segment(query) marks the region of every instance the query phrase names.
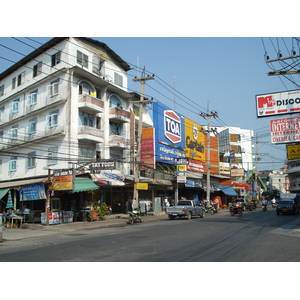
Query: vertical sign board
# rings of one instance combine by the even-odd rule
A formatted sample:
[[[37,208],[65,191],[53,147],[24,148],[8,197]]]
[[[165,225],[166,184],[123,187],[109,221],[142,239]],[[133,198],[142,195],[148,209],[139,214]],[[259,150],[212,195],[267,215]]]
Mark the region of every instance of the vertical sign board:
[[[256,101],[257,117],[262,117],[294,113],[300,113],[300,90],[292,90],[290,91],[282,92],[266,94],[256,95]]]
[[[189,159],[189,163],[187,166],[187,170],[192,171],[199,172],[203,173],[206,172],[205,163],[205,136],[203,132],[201,132],[202,126],[198,124],[187,118],[185,118],[185,143],[186,155]]]
[[[293,118],[288,118],[272,120],[271,119],[270,123],[271,143],[275,144],[286,143],[293,143],[300,142],[300,117],[295,117]]]
[[[183,116],[172,110],[166,106],[157,102],[153,102],[153,121],[155,129],[155,151],[156,161],[172,164],[176,164],[176,158],[185,157],[183,150],[185,149],[184,136],[184,122]]]
[[[141,150],[141,158],[142,164],[140,168],[141,170],[148,169],[155,169],[155,141],[155,135],[154,128],[146,128],[142,129]]]
[[[75,173],[74,169],[63,169],[59,170],[54,170],[53,179],[53,189],[56,190],[73,190],[74,183],[74,179]]]

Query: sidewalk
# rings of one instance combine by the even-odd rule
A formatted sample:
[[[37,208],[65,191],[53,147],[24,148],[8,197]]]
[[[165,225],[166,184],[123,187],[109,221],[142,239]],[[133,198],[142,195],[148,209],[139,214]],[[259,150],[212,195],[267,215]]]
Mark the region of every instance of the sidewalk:
[[[27,223],[25,228],[10,228],[2,227],[2,236],[3,242],[8,241],[19,240],[34,237],[49,235],[61,232],[65,232],[85,230],[99,229],[104,228],[114,227],[133,226],[127,224],[128,218],[128,214],[114,214],[110,216],[106,216],[105,220],[98,221],[84,222],[76,222],[53,225],[46,226],[46,225]],[[145,223],[163,220],[167,220],[168,218],[166,214],[163,211],[162,213],[156,214],[150,213],[141,217],[144,224]]]

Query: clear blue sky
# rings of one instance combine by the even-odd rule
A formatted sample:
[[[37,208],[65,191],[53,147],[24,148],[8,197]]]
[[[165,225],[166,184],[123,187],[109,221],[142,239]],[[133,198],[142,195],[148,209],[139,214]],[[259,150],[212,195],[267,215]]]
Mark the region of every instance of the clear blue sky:
[[[91,37],[105,43],[112,49],[124,60],[133,67],[138,65],[142,70],[145,66],[146,75],[155,75],[156,80],[148,81],[145,90],[146,96],[161,102],[187,117],[202,125],[206,125],[206,120],[199,116],[199,112],[206,112],[207,108],[218,112],[219,118],[211,121],[213,126],[231,126],[254,130],[259,140],[258,153],[269,153],[260,155],[259,170],[268,169],[278,169],[283,166],[286,158],[285,145],[270,145],[269,124],[270,118],[256,118],[255,95],[292,89],[296,89],[289,81],[277,76],[269,77],[266,73],[271,70],[265,62],[264,56],[266,50],[271,58],[276,58],[278,47],[284,56],[288,56],[292,48],[292,38],[242,37]],[[0,73],[16,62],[48,40],[50,38],[34,37],[30,40],[19,36],[17,40],[9,37],[1,37],[0,42]],[[129,85],[130,91],[140,92],[140,84],[132,82],[132,77],[142,75],[133,69],[129,74]],[[177,92],[174,93],[174,86]]]

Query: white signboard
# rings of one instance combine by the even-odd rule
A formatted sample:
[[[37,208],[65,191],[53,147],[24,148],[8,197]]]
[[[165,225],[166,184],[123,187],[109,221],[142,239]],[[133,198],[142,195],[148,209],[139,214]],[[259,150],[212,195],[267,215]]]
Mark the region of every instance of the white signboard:
[[[300,111],[300,90],[295,90],[291,91],[266,94],[260,95],[256,95],[257,117],[262,117],[278,115],[282,114],[299,113]]]
[[[300,142],[300,117],[296,117],[294,118],[289,118],[273,120],[270,121],[270,123],[271,143],[275,144],[284,143],[289,143]]]

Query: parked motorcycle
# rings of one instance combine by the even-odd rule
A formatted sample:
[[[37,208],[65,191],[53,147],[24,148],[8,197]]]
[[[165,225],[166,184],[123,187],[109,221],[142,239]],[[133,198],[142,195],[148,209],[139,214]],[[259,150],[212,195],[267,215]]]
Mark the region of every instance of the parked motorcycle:
[[[241,216],[243,215],[243,208],[241,204],[235,203],[230,207],[230,212],[231,216],[235,216],[233,215],[237,214]]]
[[[211,207],[207,207],[205,210],[206,213],[211,213],[209,214],[213,215],[218,212],[216,208],[214,206],[209,206]]]
[[[111,206],[108,206],[107,208],[106,215],[111,215],[112,214],[112,210]]]
[[[127,212],[129,215],[128,220],[127,224],[128,222],[128,224],[139,223],[137,222],[142,223],[141,213],[140,209],[136,209],[136,210],[129,211]]]

